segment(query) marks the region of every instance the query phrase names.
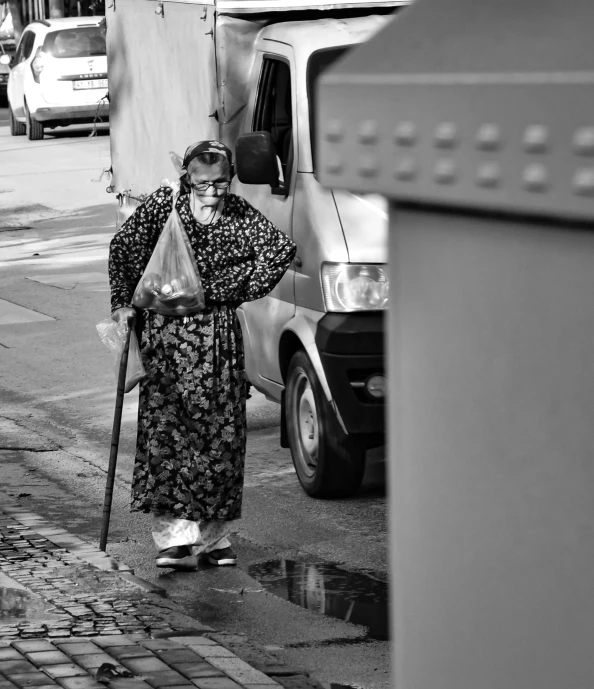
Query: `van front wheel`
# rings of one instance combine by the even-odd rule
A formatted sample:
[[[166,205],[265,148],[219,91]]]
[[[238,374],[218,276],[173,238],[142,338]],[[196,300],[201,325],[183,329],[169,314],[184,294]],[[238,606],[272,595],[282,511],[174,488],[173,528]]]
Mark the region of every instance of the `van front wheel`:
[[[317,498],[344,497],[354,494],[360,486],[364,474],[366,444],[363,437],[349,435],[344,432],[324,394],[320,383],[309,358],[305,352],[299,351],[292,357],[288,370],[286,388],[286,404],[285,408],[287,431],[292,457],[299,481],[307,494]]]

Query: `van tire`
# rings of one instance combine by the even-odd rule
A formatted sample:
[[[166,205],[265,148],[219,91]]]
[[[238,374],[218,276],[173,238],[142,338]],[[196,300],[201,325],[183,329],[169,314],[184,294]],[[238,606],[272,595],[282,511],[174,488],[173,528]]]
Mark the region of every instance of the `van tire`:
[[[285,411],[288,437],[293,461],[299,481],[307,494],[316,498],[331,498],[352,496],[361,486],[365,466],[366,443],[364,437],[349,435],[344,432],[331,406],[326,398],[312,363],[304,351],[298,351],[291,359],[287,374]]]
[[[18,121],[14,115],[12,109],[9,104],[9,112],[10,132],[12,136],[18,136],[26,134],[26,125]]]
[[[31,115],[25,101],[26,127],[27,138],[30,140],[40,140],[44,138],[44,124],[34,119]]]

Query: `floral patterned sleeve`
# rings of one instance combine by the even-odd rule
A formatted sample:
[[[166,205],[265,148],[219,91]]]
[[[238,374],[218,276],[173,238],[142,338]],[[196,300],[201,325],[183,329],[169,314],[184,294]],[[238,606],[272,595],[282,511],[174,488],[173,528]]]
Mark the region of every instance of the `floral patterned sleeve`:
[[[111,305],[112,313],[118,308],[131,306],[133,293],[149,260],[159,235],[171,211],[171,189],[163,186],[147,198],[145,202],[139,206],[114,236],[110,244],[109,261],[109,275],[111,291]]]
[[[242,224],[250,251],[250,258],[238,265],[231,266],[226,270],[211,278],[210,291],[216,301],[241,303],[255,300],[266,296],[279,282],[289,267],[296,253],[296,246],[289,237],[246,201],[238,197],[244,215]]]

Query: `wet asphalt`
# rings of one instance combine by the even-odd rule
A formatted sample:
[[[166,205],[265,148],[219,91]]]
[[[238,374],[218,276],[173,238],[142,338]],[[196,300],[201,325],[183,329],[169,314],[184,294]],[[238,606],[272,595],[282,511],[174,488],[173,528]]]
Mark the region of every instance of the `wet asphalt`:
[[[130,476],[134,450],[135,397],[133,392],[126,398],[108,551],[134,568],[137,574],[163,587],[186,611],[212,627],[246,635],[262,646],[282,646],[291,661],[329,685],[384,689],[390,686],[388,657],[385,465],[382,447],[369,453],[363,489],[349,500],[321,501],[308,498],[297,483],[289,451],[279,447],[279,407],[256,394],[248,405],[248,451],[243,519],[234,543],[240,557],[237,568],[216,568],[202,563],[195,572],[177,572],[157,569],[147,516],[129,513]],[[0,399],[0,419],[14,420],[13,433],[22,449],[15,462],[0,456],[0,486],[28,507],[91,542],[98,538],[113,408],[113,386],[110,357],[102,349],[94,328],[107,309],[105,285],[79,285],[72,289],[62,289],[30,280],[37,275],[81,271],[106,272],[106,250],[113,228],[113,206],[96,206],[76,216],[31,223],[30,228],[3,234],[11,258],[0,273],[0,293],[7,299],[55,318],[53,322],[0,328],[0,343],[8,364],[4,369]],[[103,164],[97,152],[108,150],[108,136],[92,140],[61,135],[27,147],[25,140],[11,138],[10,146],[22,145],[35,156],[47,151],[65,171],[47,178],[57,189],[63,173],[68,185],[75,184],[75,175],[97,178],[96,172],[68,173]],[[42,184],[40,175],[32,188],[32,201]],[[47,162],[34,158],[38,170]]]

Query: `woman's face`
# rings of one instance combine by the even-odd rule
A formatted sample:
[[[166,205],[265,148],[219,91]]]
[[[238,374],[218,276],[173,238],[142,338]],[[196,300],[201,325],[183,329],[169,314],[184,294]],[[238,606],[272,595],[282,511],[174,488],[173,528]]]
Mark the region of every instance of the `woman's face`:
[[[207,165],[197,162],[190,167],[188,174],[192,187],[192,191],[196,200],[200,205],[213,207],[217,205],[223,197],[227,194],[228,186],[224,188],[218,188],[213,185],[227,183],[230,181],[229,166],[225,161],[211,165]]]

